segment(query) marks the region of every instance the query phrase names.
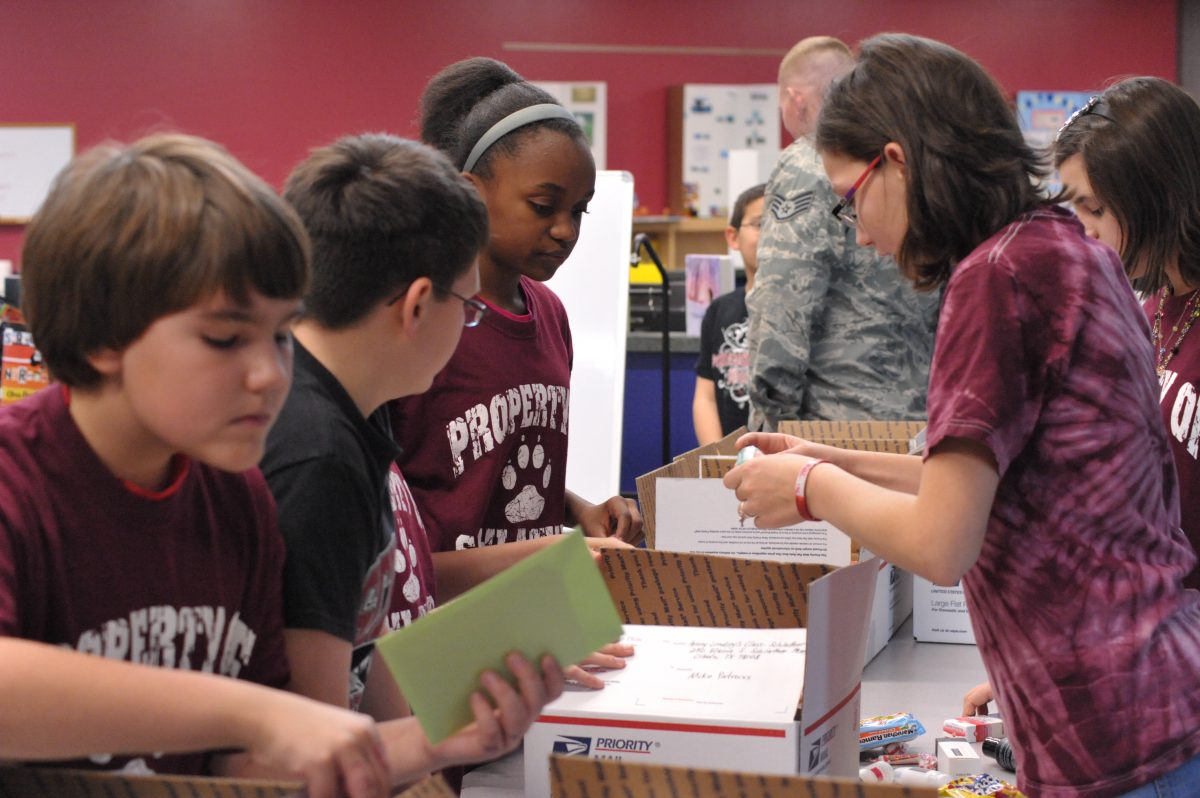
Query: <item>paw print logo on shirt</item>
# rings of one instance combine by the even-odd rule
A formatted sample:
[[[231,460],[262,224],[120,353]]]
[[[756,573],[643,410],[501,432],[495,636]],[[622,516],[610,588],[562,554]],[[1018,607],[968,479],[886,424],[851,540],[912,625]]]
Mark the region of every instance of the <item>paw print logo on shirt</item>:
[[[546,459],[540,436],[533,443],[532,448],[523,434],[520,444],[502,471],[501,482],[506,491],[517,490],[518,484],[522,485],[517,494],[505,506],[505,516],[509,523],[518,523],[535,520],[541,516],[545,507],[545,499],[538,488],[539,482],[542,490],[547,489],[551,478],[551,465]]]

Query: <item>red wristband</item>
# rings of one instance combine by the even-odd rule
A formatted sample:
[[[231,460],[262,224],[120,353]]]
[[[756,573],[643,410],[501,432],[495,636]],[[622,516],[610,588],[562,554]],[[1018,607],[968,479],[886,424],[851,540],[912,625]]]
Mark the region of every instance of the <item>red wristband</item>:
[[[809,474],[815,467],[829,461],[821,459],[814,459],[807,462],[800,470],[795,481],[795,501],[796,507],[802,521],[811,522],[819,520],[809,510],[806,495],[806,485]]]

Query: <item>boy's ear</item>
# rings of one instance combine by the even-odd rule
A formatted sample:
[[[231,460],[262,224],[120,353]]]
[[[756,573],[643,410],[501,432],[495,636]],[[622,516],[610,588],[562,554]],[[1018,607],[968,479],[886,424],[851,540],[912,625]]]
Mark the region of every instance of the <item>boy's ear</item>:
[[[427,315],[431,304],[434,300],[433,282],[427,277],[420,277],[413,281],[404,293],[398,297],[390,306],[393,322],[402,334],[409,337],[414,336]]]
[[[728,247],[732,249],[737,249],[739,245],[738,242],[739,229],[732,226],[727,226],[725,229],[725,237]]]
[[[122,368],[122,352],[109,348],[102,348],[86,355],[86,360],[101,376],[107,379],[118,375]]]

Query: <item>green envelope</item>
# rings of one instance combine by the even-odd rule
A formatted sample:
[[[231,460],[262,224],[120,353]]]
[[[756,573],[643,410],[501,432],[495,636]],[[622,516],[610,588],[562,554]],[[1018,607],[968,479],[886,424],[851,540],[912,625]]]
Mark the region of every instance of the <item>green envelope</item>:
[[[468,700],[471,692],[482,689],[478,678],[486,668],[495,671],[512,683],[514,679],[502,660],[509,652],[517,651],[536,664],[544,654],[551,654],[566,668],[621,636],[622,628],[619,615],[581,533],[573,532],[409,625],[377,640],[376,646],[432,744],[437,744],[474,720]]]

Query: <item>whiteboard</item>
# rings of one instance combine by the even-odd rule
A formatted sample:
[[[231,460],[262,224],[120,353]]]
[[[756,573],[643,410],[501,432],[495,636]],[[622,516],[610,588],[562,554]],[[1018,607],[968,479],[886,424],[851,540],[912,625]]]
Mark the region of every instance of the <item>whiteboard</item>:
[[[75,131],[72,125],[0,125],[0,223],[27,223],[44,199],[55,176],[73,158]]]
[[[633,175],[623,171],[598,171],[595,193],[583,218],[580,237],[571,256],[547,284],[562,299],[569,318],[573,340],[574,362],[571,380],[570,417],[566,487],[590,502],[601,502],[619,492],[628,308],[633,199]]]

